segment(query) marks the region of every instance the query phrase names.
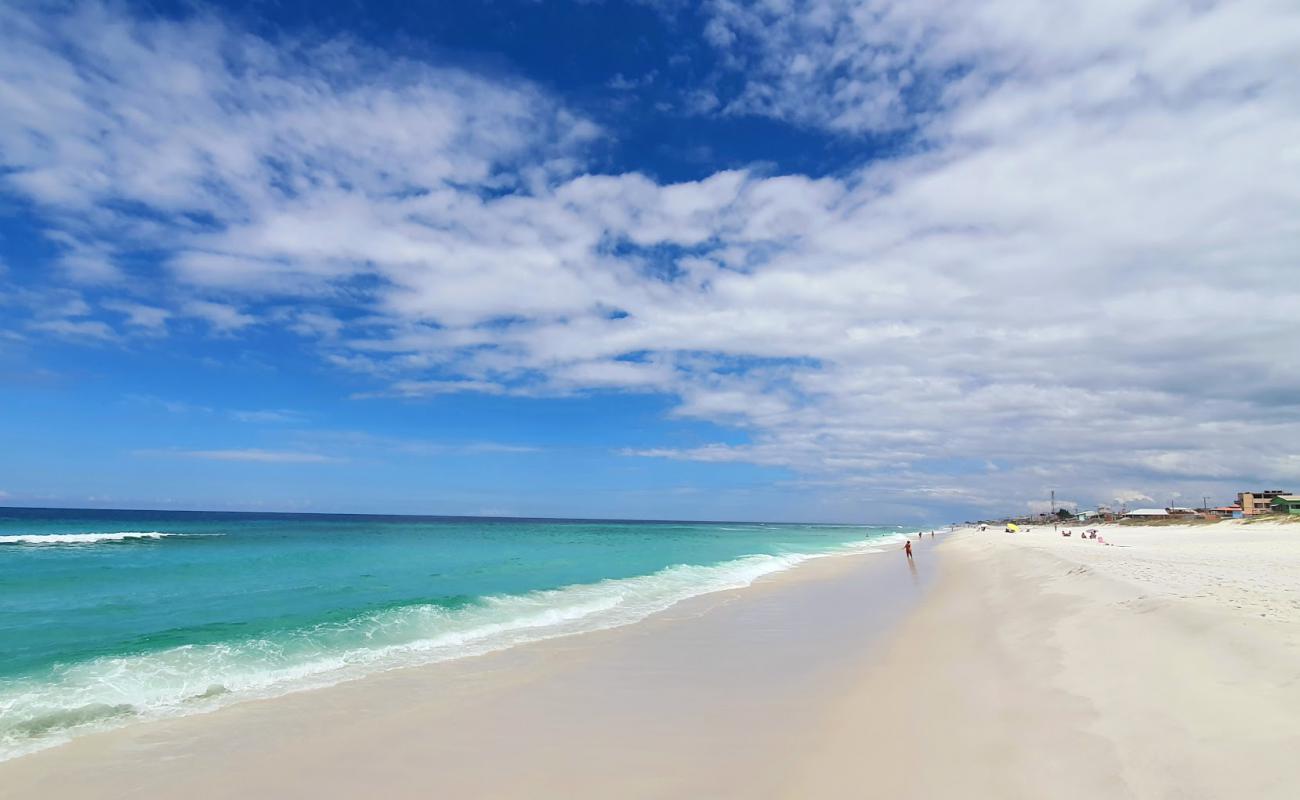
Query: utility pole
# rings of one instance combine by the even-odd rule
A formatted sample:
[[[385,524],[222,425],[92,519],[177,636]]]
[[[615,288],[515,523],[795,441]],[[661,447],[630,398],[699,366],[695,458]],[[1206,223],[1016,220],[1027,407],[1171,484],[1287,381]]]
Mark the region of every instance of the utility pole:
[[[1203,496],[1202,510],[1207,512],[1209,508],[1208,503],[1208,496]]]
[[[1051,515],[1055,516],[1056,511],[1055,504],[1055,493],[1054,488],[1051,492],[1050,511]]]

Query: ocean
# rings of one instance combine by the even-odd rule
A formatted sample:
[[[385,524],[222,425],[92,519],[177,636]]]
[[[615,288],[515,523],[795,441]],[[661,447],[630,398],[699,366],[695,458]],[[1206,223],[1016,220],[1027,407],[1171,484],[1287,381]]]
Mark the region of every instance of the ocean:
[[[0,760],[63,742],[75,735],[140,720],[208,711],[229,703],[329,685],[384,670],[475,655],[542,639],[629,624],[695,595],[739,587],[813,557],[869,550],[902,537],[898,527],[822,525],[551,520],[350,515],[22,509],[0,509]]]

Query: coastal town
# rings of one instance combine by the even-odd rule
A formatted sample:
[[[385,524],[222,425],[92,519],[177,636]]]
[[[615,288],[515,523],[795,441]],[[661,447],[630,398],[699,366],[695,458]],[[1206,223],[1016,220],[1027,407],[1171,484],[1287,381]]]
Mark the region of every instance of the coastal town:
[[[1217,506],[1209,505],[1209,497],[1203,497],[1201,507],[1182,507],[1178,506],[1129,508],[1125,506],[1116,508],[1103,505],[1091,510],[1063,507],[1057,508],[1053,499],[1050,511],[999,520],[1024,524],[1060,522],[1137,523],[1178,523],[1213,522],[1225,519],[1261,518],[1265,517],[1300,520],[1300,494],[1280,489],[1237,492],[1235,503]]]

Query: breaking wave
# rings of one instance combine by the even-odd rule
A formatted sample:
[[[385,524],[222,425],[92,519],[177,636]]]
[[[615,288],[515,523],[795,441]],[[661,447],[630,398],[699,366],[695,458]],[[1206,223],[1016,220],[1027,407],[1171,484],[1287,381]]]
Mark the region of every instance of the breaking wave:
[[[157,540],[167,537],[180,537],[204,535],[200,534],[168,533],[155,531],[135,532],[124,532],[49,534],[34,534],[0,535],[0,544],[51,545],[90,544],[109,542],[119,542],[135,540]]]

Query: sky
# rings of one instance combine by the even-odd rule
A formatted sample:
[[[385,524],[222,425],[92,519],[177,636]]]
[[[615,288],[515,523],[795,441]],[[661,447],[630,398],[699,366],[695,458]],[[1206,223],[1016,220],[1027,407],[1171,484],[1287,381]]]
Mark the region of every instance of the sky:
[[[0,18],[0,505],[695,519],[931,523],[1046,510],[1051,492],[1070,507],[1222,504],[1244,489],[1300,487],[1300,8],[1287,0],[903,0],[356,2],[16,2]]]

